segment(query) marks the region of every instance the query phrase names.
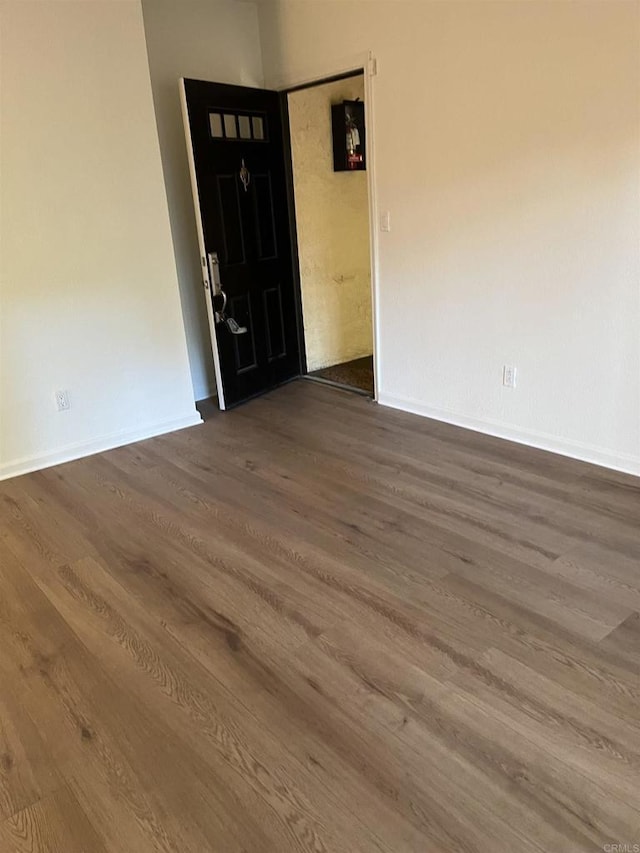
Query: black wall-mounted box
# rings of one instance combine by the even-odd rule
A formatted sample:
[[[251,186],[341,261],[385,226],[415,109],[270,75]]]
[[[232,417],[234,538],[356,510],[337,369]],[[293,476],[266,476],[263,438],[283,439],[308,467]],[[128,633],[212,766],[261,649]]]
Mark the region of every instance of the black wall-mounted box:
[[[353,101],[347,100],[331,107],[332,115],[332,123],[334,171],[361,171],[366,170],[366,145],[365,112],[364,102],[357,100]]]

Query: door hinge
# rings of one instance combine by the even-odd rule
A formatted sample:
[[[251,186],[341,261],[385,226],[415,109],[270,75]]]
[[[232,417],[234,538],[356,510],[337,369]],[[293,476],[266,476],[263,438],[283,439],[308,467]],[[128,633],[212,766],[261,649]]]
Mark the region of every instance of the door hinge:
[[[377,58],[373,57],[369,57],[369,76],[376,76],[378,72]]]

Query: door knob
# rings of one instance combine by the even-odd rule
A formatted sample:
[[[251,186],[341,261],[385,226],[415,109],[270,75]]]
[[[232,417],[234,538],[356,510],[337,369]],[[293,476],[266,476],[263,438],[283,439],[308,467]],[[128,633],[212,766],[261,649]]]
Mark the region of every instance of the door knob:
[[[219,260],[217,252],[212,252],[208,253],[208,261],[210,278],[212,285],[212,290],[215,319],[217,324],[224,323],[232,335],[240,335],[244,334],[249,330],[244,326],[240,326],[234,318],[226,316],[227,296],[222,288],[221,283],[219,265]]]
[[[227,302],[227,297],[225,292],[220,288],[218,291],[213,293],[212,299],[216,322],[219,323],[224,321],[226,314],[225,314]]]

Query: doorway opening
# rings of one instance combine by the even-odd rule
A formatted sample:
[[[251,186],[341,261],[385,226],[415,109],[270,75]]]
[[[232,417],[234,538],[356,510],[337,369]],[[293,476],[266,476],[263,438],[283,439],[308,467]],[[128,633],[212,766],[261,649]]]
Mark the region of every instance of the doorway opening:
[[[367,140],[365,108],[371,115],[372,79],[376,72],[375,60],[368,55],[365,63],[331,77],[317,75],[301,85],[286,84],[274,91],[182,78],[180,94],[200,256],[201,273],[215,368],[218,408],[228,409],[301,376],[338,385],[376,398],[377,340],[375,320],[377,301],[377,236],[371,224],[376,217],[371,135]],[[333,156],[339,152],[347,167],[341,172]],[[342,111],[342,123],[331,118],[332,108]]]
[[[366,170],[366,104],[364,70],[359,70],[337,77],[321,79],[286,91],[291,155],[291,179],[295,212],[300,295],[304,348],[305,378],[340,386],[374,398],[374,343],[372,307],[369,186]]]

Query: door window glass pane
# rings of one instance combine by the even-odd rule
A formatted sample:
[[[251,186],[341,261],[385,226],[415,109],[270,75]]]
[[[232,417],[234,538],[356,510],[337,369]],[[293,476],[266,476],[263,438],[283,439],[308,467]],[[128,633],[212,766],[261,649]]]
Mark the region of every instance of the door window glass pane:
[[[223,138],[222,118],[219,113],[209,113],[209,120],[211,136],[214,138]]]
[[[251,124],[249,116],[243,115],[238,115],[239,134],[242,139],[251,139]]]
[[[224,124],[225,134],[226,138],[237,138],[236,119],[235,115],[229,114],[224,114]]]
[[[257,140],[264,140],[264,124],[262,116],[252,116],[253,134],[253,138]]]

